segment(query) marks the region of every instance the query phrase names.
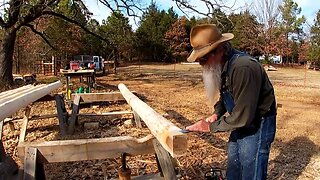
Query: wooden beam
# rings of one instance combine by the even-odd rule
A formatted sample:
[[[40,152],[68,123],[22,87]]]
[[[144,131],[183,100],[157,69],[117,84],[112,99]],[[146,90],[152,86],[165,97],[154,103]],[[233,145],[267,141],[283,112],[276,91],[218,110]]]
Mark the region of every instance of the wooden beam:
[[[52,118],[56,118],[59,116],[56,114],[47,114],[45,115],[39,115],[31,116],[29,119],[29,121],[35,120],[46,119]]]
[[[20,131],[19,142],[24,142],[26,134],[28,122],[28,118],[30,114],[31,109],[28,105],[25,109],[25,112],[22,124],[22,126]]]
[[[59,120],[60,134],[63,136],[67,134],[67,127],[68,113],[65,107],[64,100],[62,96],[58,95],[55,96],[55,97],[57,112],[58,118]]]
[[[132,177],[132,180],[162,180],[165,178],[161,177],[160,173],[156,173],[154,174],[150,174],[142,175],[134,177]]]
[[[139,155],[150,154],[154,153],[154,150],[152,140],[155,138],[151,135],[146,136],[146,137],[138,139],[129,136],[111,137],[109,138],[91,139],[63,140],[59,141],[40,142],[38,143],[34,142],[30,143],[23,142],[18,144],[18,154],[21,159],[25,157],[24,150],[25,147],[33,147],[37,148],[44,158],[48,163],[59,162],[81,161],[86,160],[102,159],[115,158],[120,157],[122,153],[127,153],[130,155]]]
[[[81,102],[85,103],[100,102],[105,102],[112,101],[110,102],[119,101],[123,101],[125,100],[120,92],[107,92],[105,93],[80,93],[76,95],[79,95],[81,98]],[[72,94],[71,96],[71,100],[73,100],[75,96],[75,94]]]
[[[58,88],[63,84],[59,81],[56,82],[48,85],[42,86],[40,87],[42,88],[37,88],[37,86],[34,88],[29,89],[29,91],[14,97],[0,104],[0,113],[1,111],[0,117],[0,121],[2,121],[6,118],[12,115],[20,109],[26,106],[49,93]]]
[[[99,122],[88,122],[84,123],[84,129],[86,130],[91,129],[95,129],[99,128]]]
[[[98,113],[100,114],[94,113],[86,113],[78,114],[78,116],[120,116],[128,114],[133,114],[133,112],[131,111],[115,111],[117,112],[112,112]]]
[[[18,97],[22,95],[23,95],[31,90],[35,90],[40,89],[46,85],[42,84],[39,84],[41,85],[33,86],[28,86],[28,88],[25,88],[18,91],[18,90],[13,93],[12,93],[5,95],[7,96],[1,97],[2,99],[0,100],[0,104],[1,104],[13,98]]]
[[[0,94],[0,98],[3,99],[3,98],[8,96],[9,95],[16,94],[14,93],[19,92],[26,89],[28,89],[33,85],[25,85],[27,86],[22,86],[22,87],[6,91],[5,91],[1,93]]]
[[[181,129],[176,126],[171,122],[166,119],[133,94],[130,92],[124,84],[119,84],[118,87],[123,96],[132,108],[141,118],[145,123],[150,130],[153,135],[157,138],[160,143],[173,157],[180,156],[185,154],[187,149],[187,135],[181,132]]]
[[[72,113],[69,121],[68,130],[68,134],[73,134],[75,127],[76,122],[78,117],[77,116],[79,111],[80,97],[77,93],[76,95],[73,102],[72,107]]]

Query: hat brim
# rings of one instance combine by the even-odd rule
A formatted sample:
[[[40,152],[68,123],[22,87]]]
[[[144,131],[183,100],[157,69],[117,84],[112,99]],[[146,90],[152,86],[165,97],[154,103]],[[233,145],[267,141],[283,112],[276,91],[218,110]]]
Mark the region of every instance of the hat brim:
[[[191,53],[187,59],[188,62],[194,62],[198,59],[204,56],[208,53],[216,48],[219,44],[223,42],[228,41],[234,38],[234,35],[231,33],[224,33],[220,39],[211,45],[200,49],[193,49]]]

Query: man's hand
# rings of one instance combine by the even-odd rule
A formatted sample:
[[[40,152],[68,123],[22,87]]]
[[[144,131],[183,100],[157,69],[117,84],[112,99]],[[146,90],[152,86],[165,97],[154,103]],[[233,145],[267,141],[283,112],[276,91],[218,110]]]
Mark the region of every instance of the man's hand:
[[[205,121],[205,120],[201,120],[197,122],[190,126],[186,127],[187,130],[192,131],[206,132],[210,132],[210,125],[211,123]]]
[[[216,121],[217,119],[218,121],[218,118],[217,114],[213,114],[213,115],[205,119],[206,122],[208,122],[212,123]]]

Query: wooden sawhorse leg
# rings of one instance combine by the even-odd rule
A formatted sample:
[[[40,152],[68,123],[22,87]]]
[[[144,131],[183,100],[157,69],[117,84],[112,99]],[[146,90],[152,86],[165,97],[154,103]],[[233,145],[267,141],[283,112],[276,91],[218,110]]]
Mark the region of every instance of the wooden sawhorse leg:
[[[30,147],[26,147],[25,150],[24,165],[24,169],[23,180],[44,180],[46,179],[45,176],[44,168],[42,163],[40,163],[39,158],[40,153],[38,152],[37,148]]]
[[[177,178],[175,171],[175,168],[172,159],[171,155],[164,149],[157,139],[155,139],[154,141],[153,139],[153,144],[156,154],[157,162],[159,167],[158,167],[161,174],[165,180],[176,180]]]

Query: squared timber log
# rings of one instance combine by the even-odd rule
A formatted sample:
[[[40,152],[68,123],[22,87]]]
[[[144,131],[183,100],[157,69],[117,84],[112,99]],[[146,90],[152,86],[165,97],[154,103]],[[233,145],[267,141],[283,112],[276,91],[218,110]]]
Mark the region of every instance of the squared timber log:
[[[90,139],[66,140],[55,141],[41,142],[33,142],[29,143],[25,142],[19,143],[17,148],[18,150],[18,155],[22,160],[25,156],[24,147],[32,147],[37,148],[43,157],[45,163],[61,162],[80,161],[87,160],[104,159],[120,157],[122,153],[126,153],[130,155],[138,155],[151,154],[155,152],[153,146],[153,142],[151,141],[155,138],[151,135],[146,136],[146,137],[138,139],[128,136],[112,137],[108,138]]]
[[[106,93],[86,93],[72,94],[71,96],[71,100],[74,100],[75,96],[78,95],[81,97],[81,103],[86,103],[101,102],[105,102],[126,101],[120,92],[108,92]]]
[[[119,84],[118,87],[123,96],[131,107],[145,123],[155,137],[163,147],[167,151],[174,157],[181,156],[185,154],[187,150],[187,135],[181,132],[181,129],[176,126],[158,113],[150,107],[144,102],[142,101],[136,96],[130,92],[124,84]]]

